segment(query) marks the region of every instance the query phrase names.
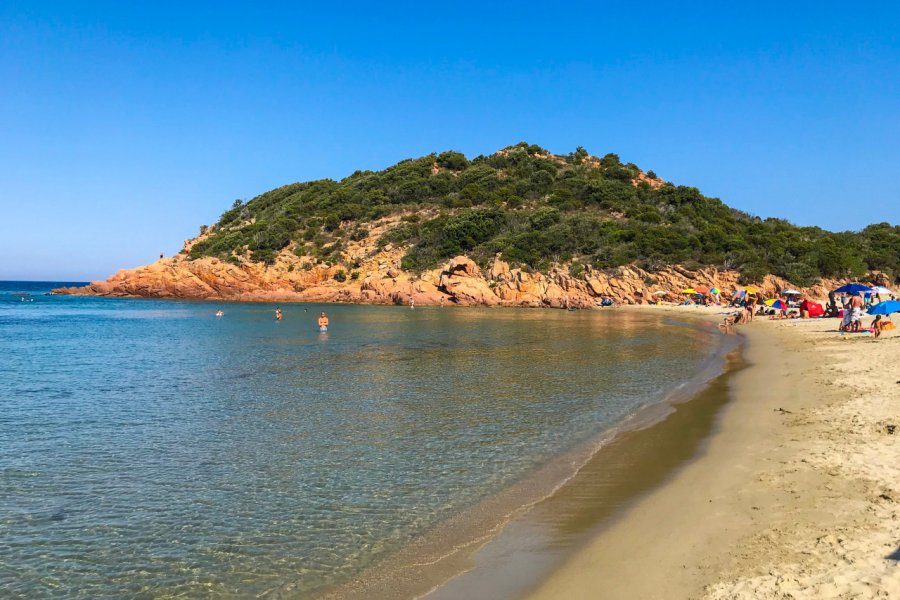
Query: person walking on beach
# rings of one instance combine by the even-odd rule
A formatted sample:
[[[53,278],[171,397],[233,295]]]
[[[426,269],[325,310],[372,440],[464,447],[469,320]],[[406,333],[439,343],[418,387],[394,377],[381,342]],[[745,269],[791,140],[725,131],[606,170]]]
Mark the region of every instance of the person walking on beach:
[[[318,319],[318,324],[320,331],[327,331],[329,323],[329,319],[323,311]]]
[[[748,317],[747,322],[752,322],[753,320],[757,302],[757,295],[750,295],[747,302],[746,308],[748,313]]]
[[[849,305],[850,305],[851,315],[850,323],[852,332],[858,332],[860,328],[860,322],[862,314],[862,310],[864,303],[862,296],[857,291],[851,298]]]

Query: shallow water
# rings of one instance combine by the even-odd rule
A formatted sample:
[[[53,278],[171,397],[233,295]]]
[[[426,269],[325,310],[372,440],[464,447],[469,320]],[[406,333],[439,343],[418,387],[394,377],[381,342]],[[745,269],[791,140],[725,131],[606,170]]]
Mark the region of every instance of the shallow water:
[[[0,284],[0,588],[11,595],[32,598],[116,598],[124,596],[246,597],[276,590],[288,583],[299,597],[311,596],[379,561],[426,530],[504,488],[647,404],[658,401],[707,363],[716,346],[708,333],[648,316],[617,312],[284,305],[285,321],[273,320],[274,305],[212,303],[42,296],[47,285]],[[314,321],[322,309],[332,318],[329,333],[319,334]],[[19,291],[35,294],[22,303]]]

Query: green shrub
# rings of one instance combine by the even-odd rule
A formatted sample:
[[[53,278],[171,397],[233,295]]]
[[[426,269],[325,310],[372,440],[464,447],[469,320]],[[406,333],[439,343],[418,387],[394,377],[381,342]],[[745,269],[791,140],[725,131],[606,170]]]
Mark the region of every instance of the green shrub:
[[[440,167],[456,171],[460,171],[466,169],[470,163],[465,156],[465,155],[459,152],[451,151],[446,151],[437,156],[436,162]]]

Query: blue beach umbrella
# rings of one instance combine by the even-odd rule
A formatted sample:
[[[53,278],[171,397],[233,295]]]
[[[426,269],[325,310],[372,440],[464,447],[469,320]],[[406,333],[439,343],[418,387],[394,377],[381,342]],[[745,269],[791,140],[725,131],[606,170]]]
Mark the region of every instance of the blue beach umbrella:
[[[900,301],[892,300],[881,302],[871,307],[867,312],[872,315],[879,315],[877,314],[888,315],[896,312],[900,312]]]
[[[871,292],[871,288],[867,286],[857,283],[851,283],[840,287],[833,291],[840,293],[848,293],[867,292]]]

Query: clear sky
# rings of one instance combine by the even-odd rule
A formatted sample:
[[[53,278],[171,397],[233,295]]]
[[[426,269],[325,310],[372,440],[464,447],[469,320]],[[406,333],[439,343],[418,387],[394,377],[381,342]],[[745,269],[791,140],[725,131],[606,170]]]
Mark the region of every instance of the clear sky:
[[[358,169],[380,169],[405,158],[454,148],[474,157],[524,140],[564,154],[581,145],[594,154],[614,153],[677,184],[693,185],[741,210],[835,230],[858,229],[871,222],[900,223],[900,4],[889,2],[668,2],[342,3],[334,8],[304,8],[298,2],[6,2],[0,10],[0,279],[97,279],[178,251],[199,225],[212,223],[237,197],[246,199],[285,183],[328,177],[339,179]]]

